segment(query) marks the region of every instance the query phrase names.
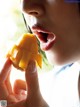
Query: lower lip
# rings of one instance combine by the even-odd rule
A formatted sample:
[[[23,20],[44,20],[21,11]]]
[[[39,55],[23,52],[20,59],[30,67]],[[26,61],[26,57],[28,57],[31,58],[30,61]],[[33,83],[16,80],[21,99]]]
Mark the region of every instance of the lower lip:
[[[40,45],[42,50],[47,51],[54,45],[55,41],[55,40],[50,41],[52,42],[43,43],[42,41],[41,45]]]

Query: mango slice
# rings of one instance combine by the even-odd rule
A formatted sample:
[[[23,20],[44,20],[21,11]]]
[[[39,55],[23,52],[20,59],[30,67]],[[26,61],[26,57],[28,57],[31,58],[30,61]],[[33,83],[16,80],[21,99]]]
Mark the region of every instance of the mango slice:
[[[40,53],[38,53],[38,49],[37,38],[32,34],[26,33],[28,34],[24,34],[18,41],[9,51],[7,55],[12,61],[14,66],[19,69],[24,70],[26,69],[30,60],[35,60],[36,61],[36,65],[38,65],[41,69],[42,67],[42,57]]]

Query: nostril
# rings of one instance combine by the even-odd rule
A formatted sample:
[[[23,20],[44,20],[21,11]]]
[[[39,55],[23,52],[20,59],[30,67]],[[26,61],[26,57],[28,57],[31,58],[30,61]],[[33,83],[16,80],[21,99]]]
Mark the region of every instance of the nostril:
[[[29,11],[28,13],[29,15],[38,16],[40,13],[36,11]]]
[[[41,16],[45,13],[45,10],[43,6],[39,4],[34,3],[36,4],[30,4],[25,2],[25,0],[24,1],[21,6],[23,7],[21,7],[24,12],[30,14],[28,15],[38,16],[36,17]]]
[[[29,15],[38,16],[36,17],[43,15],[44,12],[43,9],[36,6],[36,7],[28,9],[27,12]]]

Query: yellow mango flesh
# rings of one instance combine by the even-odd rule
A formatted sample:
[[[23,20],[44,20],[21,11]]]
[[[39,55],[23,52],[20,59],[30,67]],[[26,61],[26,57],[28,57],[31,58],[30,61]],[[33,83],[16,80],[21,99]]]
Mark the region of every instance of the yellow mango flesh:
[[[42,66],[42,58],[41,54],[38,53],[38,49],[37,38],[32,34],[24,34],[19,40],[17,43],[18,44],[16,44],[12,47],[13,48],[9,50],[11,51],[9,51],[7,56],[12,60],[14,66],[19,69],[24,70],[26,69],[28,64],[30,60],[35,60],[37,65],[41,68]]]

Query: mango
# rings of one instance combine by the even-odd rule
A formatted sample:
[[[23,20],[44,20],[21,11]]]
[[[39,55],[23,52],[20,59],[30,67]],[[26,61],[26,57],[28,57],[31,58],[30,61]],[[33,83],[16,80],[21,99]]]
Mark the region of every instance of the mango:
[[[42,67],[42,57],[40,53],[38,52],[38,48],[37,39],[35,35],[34,34],[26,33],[28,34],[24,34],[18,41],[9,51],[7,55],[7,57],[9,57],[12,61],[14,66],[19,69],[23,71],[24,70],[26,69],[30,60],[35,60],[36,61],[36,65],[40,67],[41,69]]]

